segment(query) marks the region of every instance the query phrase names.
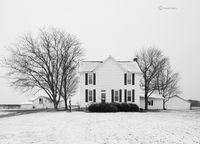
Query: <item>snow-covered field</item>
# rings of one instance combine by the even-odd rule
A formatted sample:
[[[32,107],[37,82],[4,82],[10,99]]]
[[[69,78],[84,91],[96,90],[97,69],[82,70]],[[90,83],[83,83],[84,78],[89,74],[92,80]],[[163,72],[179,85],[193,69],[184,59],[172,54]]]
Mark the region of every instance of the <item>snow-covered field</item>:
[[[185,112],[179,111],[168,111],[164,112],[158,112],[136,113],[95,113],[73,112],[72,113],[66,112],[43,112],[24,115],[2,118],[0,118],[0,144],[138,144],[151,144],[149,143],[158,144],[187,144],[200,143],[200,112],[194,111]]]

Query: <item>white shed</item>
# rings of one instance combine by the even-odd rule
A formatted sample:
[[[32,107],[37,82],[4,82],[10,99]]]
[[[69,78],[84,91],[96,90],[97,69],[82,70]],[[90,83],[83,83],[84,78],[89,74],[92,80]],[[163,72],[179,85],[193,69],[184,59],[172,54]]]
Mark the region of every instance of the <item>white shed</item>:
[[[50,99],[49,97],[43,96],[39,96],[34,98],[33,98],[28,101],[31,101],[33,103],[33,107],[37,109],[40,109],[53,108],[53,104]]]
[[[166,103],[166,109],[181,110],[187,110],[191,109],[191,103],[189,101],[182,98],[176,95],[170,98],[169,99]]]
[[[46,96],[36,96],[38,97],[34,97],[29,100],[29,102],[33,103],[32,104],[32,107],[36,109],[41,109],[54,108],[54,105],[50,98]],[[65,106],[64,100],[61,98],[60,97],[60,101],[58,105],[58,108],[64,108]]]
[[[151,95],[148,99],[148,109],[163,109],[163,97],[160,95],[156,93],[155,93],[151,94]],[[144,110],[145,106],[145,102],[144,93],[140,94],[140,108],[143,108]]]

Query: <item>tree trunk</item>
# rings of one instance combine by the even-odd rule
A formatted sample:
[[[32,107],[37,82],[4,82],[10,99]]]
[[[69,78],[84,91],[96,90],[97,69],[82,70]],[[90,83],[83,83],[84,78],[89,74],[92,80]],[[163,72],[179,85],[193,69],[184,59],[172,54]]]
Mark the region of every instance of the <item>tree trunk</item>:
[[[55,101],[53,102],[54,106],[54,110],[56,110],[57,112],[58,108],[58,103]]]
[[[163,98],[163,110],[166,110],[165,105],[165,100]]]
[[[65,97],[64,96],[65,104],[65,110],[68,110],[67,102],[67,98]]]
[[[70,113],[71,111],[71,97],[69,103],[70,109]]]
[[[148,110],[148,94],[145,90],[145,110]]]
[[[64,96],[65,106],[65,110],[68,110],[67,103],[67,88],[66,87],[67,83],[67,79],[65,77],[64,82]]]

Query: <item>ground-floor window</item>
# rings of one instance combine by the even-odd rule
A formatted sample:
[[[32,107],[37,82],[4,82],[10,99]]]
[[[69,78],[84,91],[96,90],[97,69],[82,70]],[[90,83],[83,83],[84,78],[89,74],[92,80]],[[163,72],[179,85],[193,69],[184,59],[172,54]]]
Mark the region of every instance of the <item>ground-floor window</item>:
[[[131,91],[132,90],[128,90],[127,98],[128,96],[127,100],[130,102],[132,100],[131,96],[132,98]]]
[[[85,92],[85,102],[96,102],[96,90],[95,89],[91,90],[86,89]]]
[[[105,90],[101,90],[101,102],[104,103],[106,102],[106,91]]]
[[[89,101],[93,101],[93,91],[91,90],[87,91],[89,92]]]
[[[116,103],[117,102],[119,101],[119,91],[116,90],[114,93],[115,94],[114,98],[116,99],[114,99]]]
[[[153,100],[149,100],[148,103],[148,105],[153,106]]]
[[[122,102],[122,90],[121,89],[117,90],[112,89],[111,92],[111,102]]]
[[[129,88],[129,90],[125,89],[124,92],[124,102],[135,102],[135,90],[134,89],[130,90]]]

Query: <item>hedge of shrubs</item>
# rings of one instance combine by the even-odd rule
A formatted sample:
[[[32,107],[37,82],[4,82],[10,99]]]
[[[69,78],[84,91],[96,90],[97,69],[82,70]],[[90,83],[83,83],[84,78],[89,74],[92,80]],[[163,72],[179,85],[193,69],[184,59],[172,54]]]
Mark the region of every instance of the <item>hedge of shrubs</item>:
[[[88,110],[90,112],[137,112],[139,111],[139,107],[135,104],[123,103],[119,104],[121,103],[97,103],[89,105]]]

